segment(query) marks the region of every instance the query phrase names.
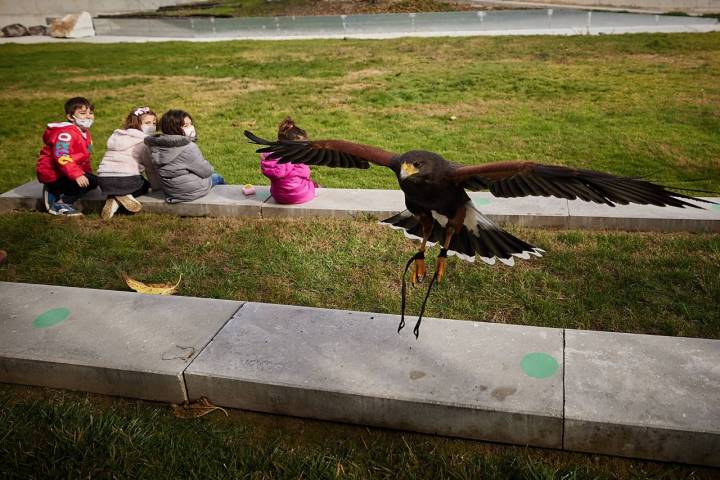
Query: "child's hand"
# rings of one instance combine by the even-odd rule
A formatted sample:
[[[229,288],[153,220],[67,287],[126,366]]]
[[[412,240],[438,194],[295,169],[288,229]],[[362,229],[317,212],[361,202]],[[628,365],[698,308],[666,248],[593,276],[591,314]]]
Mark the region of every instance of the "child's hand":
[[[76,182],[79,186],[83,188],[88,187],[90,183],[88,179],[85,175],[79,176],[81,177],[76,178]]]

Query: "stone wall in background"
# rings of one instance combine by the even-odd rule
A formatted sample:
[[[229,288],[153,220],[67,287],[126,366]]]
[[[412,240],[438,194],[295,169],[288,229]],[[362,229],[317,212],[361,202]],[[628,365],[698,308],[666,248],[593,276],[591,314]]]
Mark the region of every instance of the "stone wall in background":
[[[197,3],[198,0],[33,0],[9,1],[0,1],[0,25],[19,23],[25,25],[46,25],[46,19],[50,17],[63,17],[68,14],[74,14],[85,11],[89,12],[93,16],[104,14],[126,13],[142,11],[155,10],[160,7],[174,5],[180,5],[190,3]]]

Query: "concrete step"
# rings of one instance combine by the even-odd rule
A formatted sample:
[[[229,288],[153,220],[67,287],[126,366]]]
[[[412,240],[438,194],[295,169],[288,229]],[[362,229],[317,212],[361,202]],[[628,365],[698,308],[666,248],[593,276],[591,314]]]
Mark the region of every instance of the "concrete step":
[[[418,342],[412,333],[413,318],[401,334],[397,333],[399,316],[253,303],[246,303],[185,372],[190,398],[205,396],[214,402],[236,408],[502,442],[556,448],[561,448],[563,399],[562,384],[562,330],[427,318],[423,322]],[[521,367],[524,357],[535,352],[549,356],[556,366],[546,378],[531,378]]]
[[[569,450],[716,466],[720,466],[720,341],[703,339],[571,330],[565,330],[565,428],[564,447]]]
[[[93,392],[111,395],[177,403],[188,400],[182,372],[225,323],[241,307],[242,302],[196,298],[147,295],[126,292],[0,282],[0,382],[7,382]]]
[[[159,297],[121,292],[0,282],[0,381],[63,388],[170,402],[205,398],[221,406],[508,443],[716,466],[720,465],[720,340],[625,334],[520,326],[428,318],[423,321],[419,341],[412,334],[414,316],[407,319],[406,329],[397,334],[398,316],[381,314],[184,297]]]
[[[573,201],[547,197],[497,198],[486,192],[471,192],[470,196],[478,208],[495,222],[533,227],[592,229],[618,229],[632,231],[667,231],[720,232],[720,205],[700,204],[701,209],[632,205],[611,207],[577,200]],[[221,185],[213,188],[207,196],[194,201],[171,205],[165,202],[161,193],[153,193],[140,197],[144,211],[185,216],[248,217],[342,217],[351,218],[361,215],[372,215],[381,219],[405,209],[403,193],[398,190],[320,188],[315,200],[299,205],[280,205],[271,197],[267,186],[257,186],[255,195],[245,196],[240,185]],[[42,210],[42,185],[33,181],[0,195],[0,213],[16,210]],[[96,189],[75,205],[87,212],[99,212],[106,198]],[[713,201],[720,203],[720,198],[708,198]]]

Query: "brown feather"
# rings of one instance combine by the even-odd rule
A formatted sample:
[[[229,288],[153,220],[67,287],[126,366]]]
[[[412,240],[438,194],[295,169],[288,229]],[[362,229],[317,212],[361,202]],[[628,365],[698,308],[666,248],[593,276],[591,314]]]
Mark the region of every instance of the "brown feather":
[[[393,168],[397,154],[376,147],[340,140],[297,141],[289,140],[268,141],[257,136],[246,130],[244,134],[252,143],[265,146],[258,149],[257,153],[271,153],[275,156],[283,157],[282,163],[304,163],[346,168],[360,168],[364,169],[369,167],[369,162],[378,165]]]

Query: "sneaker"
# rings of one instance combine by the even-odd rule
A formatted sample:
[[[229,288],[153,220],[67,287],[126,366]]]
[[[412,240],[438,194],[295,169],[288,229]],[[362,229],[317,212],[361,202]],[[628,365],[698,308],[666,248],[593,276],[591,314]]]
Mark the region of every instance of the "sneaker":
[[[77,210],[70,205],[57,201],[51,205],[48,211],[51,215],[70,216],[81,216],[84,214]]]
[[[135,213],[139,212],[142,208],[142,204],[136,199],[132,195],[128,194],[129,195],[116,196],[115,199],[126,209],[131,213]]]
[[[110,220],[119,208],[119,204],[114,197],[108,197],[102,209],[101,214],[101,218],[104,220]]]
[[[43,185],[43,201],[45,209],[49,212],[51,208],[51,206],[59,200],[58,196],[57,196],[49,191],[46,185]]]

